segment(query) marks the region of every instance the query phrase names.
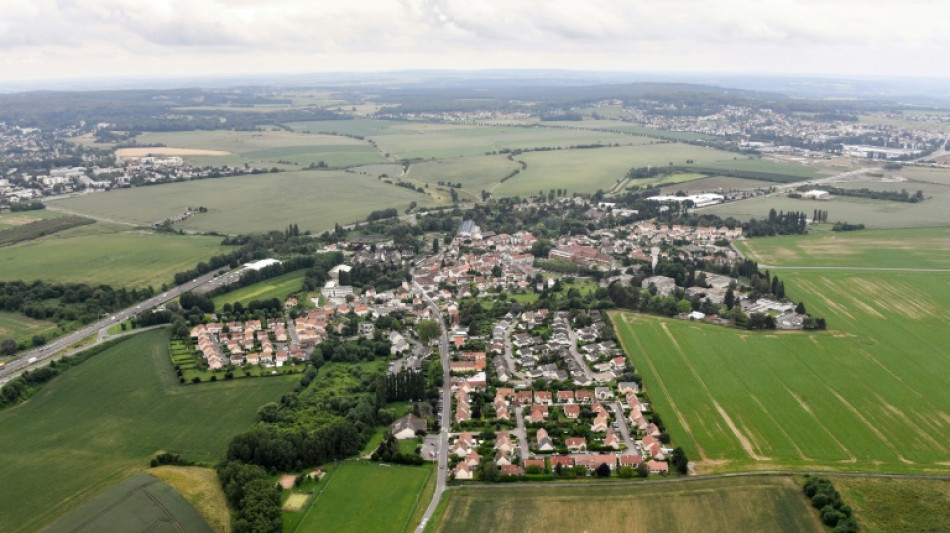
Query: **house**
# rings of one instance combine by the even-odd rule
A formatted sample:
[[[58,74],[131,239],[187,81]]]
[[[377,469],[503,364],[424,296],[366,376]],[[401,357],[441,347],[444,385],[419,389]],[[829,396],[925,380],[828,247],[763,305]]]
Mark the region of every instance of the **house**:
[[[496,408],[496,418],[500,420],[510,420],[511,418],[510,413],[508,407],[502,405]]]
[[[640,465],[643,461],[643,457],[638,454],[620,454],[618,456],[619,466],[631,466],[635,467]]]
[[[550,457],[550,462],[552,470],[558,466],[565,467],[573,467],[574,461],[572,457],[566,456],[559,456],[555,455]]]
[[[524,470],[521,466],[508,464],[510,465],[501,465],[501,474],[504,476],[524,476]]]
[[[563,406],[563,410],[566,418],[575,419],[579,418],[581,410],[579,405],[575,404],[569,404]]]
[[[587,447],[587,443],[585,437],[572,437],[566,439],[566,445],[569,451],[574,452],[586,451]]]
[[[479,465],[481,457],[477,452],[472,451],[472,452],[465,456],[464,462],[471,468]]]
[[[577,403],[586,404],[591,404],[593,401],[593,395],[590,391],[586,390],[577,390],[575,393],[575,399]]]
[[[463,480],[472,480],[474,476],[468,465],[465,461],[462,461],[457,464],[453,471],[453,478]]]
[[[502,431],[497,433],[494,448],[501,451],[510,452],[513,448],[513,447],[509,433],[506,431]]]
[[[546,406],[553,404],[552,393],[549,391],[536,391],[534,394],[534,403]]]
[[[618,394],[625,396],[631,393],[638,394],[640,389],[639,384],[635,382],[619,382],[618,385]]]
[[[538,446],[537,446],[540,451],[553,451],[555,447],[547,432],[544,428],[540,428],[537,433],[537,440]]]
[[[427,424],[425,420],[410,413],[394,422],[391,427],[392,435],[397,439],[401,440],[415,438],[418,431],[426,432],[427,428]]]
[[[615,450],[619,449],[620,445],[620,441],[612,428],[608,428],[606,434],[604,442],[604,446],[609,447]]]
[[[528,418],[531,423],[542,423],[548,416],[548,410],[547,406],[543,405],[533,405],[530,414]]]
[[[667,462],[652,460],[646,463],[650,473],[655,474],[668,474],[669,470],[669,466]]]
[[[601,411],[596,417],[591,427],[591,432],[605,432],[607,429],[609,416],[606,411]]]
[[[542,472],[546,470],[546,464],[544,459],[526,459],[523,465],[525,469],[533,467],[541,468],[540,469]]]
[[[565,391],[557,391],[557,403],[574,403],[575,399],[575,395],[574,391],[569,390]]]
[[[595,387],[594,395],[597,399],[602,401],[611,399],[614,396],[608,387],[598,386],[600,387]]]
[[[496,466],[507,466],[512,464],[509,456],[509,452],[502,450],[498,450],[496,454],[495,461]]]

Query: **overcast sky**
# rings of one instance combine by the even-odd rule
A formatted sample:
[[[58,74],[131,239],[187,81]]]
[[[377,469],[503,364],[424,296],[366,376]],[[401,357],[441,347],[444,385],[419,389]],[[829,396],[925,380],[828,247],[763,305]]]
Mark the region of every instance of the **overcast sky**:
[[[261,0],[0,0],[0,78],[6,81],[82,77],[297,73],[430,69],[541,68],[628,71],[784,73],[846,75],[950,76],[950,4],[945,0]]]

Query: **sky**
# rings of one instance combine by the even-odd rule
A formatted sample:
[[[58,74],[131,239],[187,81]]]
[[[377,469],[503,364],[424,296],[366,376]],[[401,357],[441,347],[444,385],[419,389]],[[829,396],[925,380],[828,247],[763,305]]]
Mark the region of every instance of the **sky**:
[[[0,0],[0,81],[136,76],[147,77],[384,71],[419,69],[556,69],[637,72],[691,72],[824,75],[831,76],[950,76],[945,64],[950,48],[950,3],[943,0],[259,0]]]

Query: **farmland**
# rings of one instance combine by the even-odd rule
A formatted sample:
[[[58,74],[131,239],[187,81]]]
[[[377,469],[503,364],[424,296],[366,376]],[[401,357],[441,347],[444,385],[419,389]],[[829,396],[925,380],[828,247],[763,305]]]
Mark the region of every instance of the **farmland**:
[[[197,263],[228,249],[220,245],[220,237],[186,236],[129,231],[117,231],[117,227],[99,223],[75,228],[45,237],[0,248],[0,280],[29,280],[40,279],[49,281],[106,284],[122,287],[145,287],[151,285],[156,288],[171,282],[175,273],[192,268]]]
[[[750,189],[762,187],[767,188],[775,184],[771,182],[724,176],[712,176],[678,183],[660,182],[656,184],[660,189],[662,194],[673,194],[678,191],[682,191],[687,193],[710,192],[716,192],[720,189],[724,190],[745,189]],[[637,185],[638,182],[630,182],[630,186]]]
[[[469,488],[447,492],[441,521],[433,521],[427,532],[436,533],[460,531],[522,531],[528,533],[564,533],[580,531],[621,531],[630,532],[667,531],[699,532],[704,531],[742,531],[819,532],[824,530],[796,482],[790,477],[755,476],[742,478],[699,480],[670,483],[639,483],[630,485],[552,486]]]
[[[946,512],[950,504],[950,481],[929,479],[905,479],[830,477],[836,488],[853,508],[863,531],[870,533],[881,533],[897,531],[928,531],[933,532],[950,530],[950,515]]]
[[[502,179],[513,171],[521,168],[517,162],[510,160],[504,155],[483,156],[478,156],[442,159],[415,164],[411,165],[405,177],[411,180],[435,185],[439,182],[461,183],[463,189],[471,194],[475,198],[481,199],[479,195],[482,190],[492,190]]]
[[[432,203],[429,196],[383,183],[374,177],[339,171],[302,171],[201,180],[114,191],[61,200],[57,204],[77,212],[103,216],[141,224],[149,224],[182,213],[190,206],[204,206],[209,210],[175,225],[187,230],[237,234],[282,229],[293,222],[303,230],[322,231],[333,227],[334,223],[344,224],[365,218],[371,211],[392,207],[403,209],[413,200],[423,207]]]
[[[673,143],[647,144],[653,141],[645,138],[629,137],[624,141],[641,140],[637,145],[592,149],[533,152],[521,154],[516,158],[527,162],[527,169],[499,186],[494,192],[496,196],[532,195],[542,190],[565,188],[569,191],[594,192],[599,189],[608,190],[626,175],[627,171],[635,167],[667,165],[671,162],[676,165],[685,165],[688,158],[698,165],[704,165],[715,161],[732,159],[734,154],[709,148]]]
[[[150,331],[128,339],[61,375],[22,405],[0,412],[0,477],[18,482],[0,484],[0,531],[34,531],[109,486],[131,474],[145,470],[150,457],[160,450],[174,451],[192,460],[212,463],[220,459],[230,438],[254,423],[259,406],[275,400],[292,387],[293,379],[284,377],[210,384],[179,386],[166,352],[168,334],[164,331]]]
[[[922,228],[920,229],[872,230],[852,232],[813,234],[802,236],[781,236],[737,241],[736,245],[748,256],[762,264],[790,267],[802,266],[809,267],[822,266],[845,267],[950,269],[950,228]]]
[[[57,218],[63,216],[62,214],[51,210],[44,209],[42,210],[37,210],[14,212],[8,212],[0,213],[0,231],[40,220]]]
[[[230,516],[225,496],[216,472],[213,468],[175,466],[167,465],[149,469],[148,473],[161,479],[173,487],[200,513],[212,528],[219,533],[227,533],[230,529]]]
[[[421,496],[428,477],[434,474],[431,466],[409,467],[396,465],[388,466],[375,463],[345,462],[339,464],[334,471],[327,475],[318,487],[318,493],[310,507],[304,510],[296,530],[301,533],[325,531],[361,533],[365,531],[401,533],[409,529],[409,522],[417,505],[427,505]]]
[[[47,531],[51,533],[79,533],[109,531],[121,531],[131,533],[140,533],[169,531],[210,532],[213,531],[197,511],[169,485],[154,477],[144,474],[138,474],[122,481],[102,493],[56,522]]]
[[[240,302],[244,305],[253,300],[260,300],[274,298],[284,300],[290,295],[301,291],[305,275],[304,271],[292,272],[223,294],[213,297],[216,309],[220,309],[224,303],[231,303]]]
[[[928,274],[904,272],[782,271],[782,277],[792,300],[804,300],[809,311],[828,320],[829,332],[750,333],[716,326],[630,314],[613,315],[625,350],[643,375],[648,394],[669,428],[673,441],[681,444],[702,472],[743,469],[818,469],[881,472],[948,472],[950,465],[950,401],[942,378],[950,367],[950,334],[944,326],[950,318],[950,274]]]

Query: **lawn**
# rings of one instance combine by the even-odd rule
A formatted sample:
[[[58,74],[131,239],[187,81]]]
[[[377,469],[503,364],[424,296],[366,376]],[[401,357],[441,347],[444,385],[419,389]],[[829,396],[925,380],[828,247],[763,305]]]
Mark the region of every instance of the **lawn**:
[[[784,271],[780,274],[793,301],[803,300],[810,312],[828,319],[828,332],[752,332],[636,314],[613,314],[623,345],[643,376],[648,394],[668,427],[674,443],[682,446],[701,472],[747,469],[787,469],[950,473],[950,401],[944,378],[950,368],[950,329],[950,274],[926,274],[902,272]]]
[[[742,240],[735,243],[746,255],[762,264],[790,267],[802,266],[809,267],[817,266],[891,268],[919,268],[950,269],[950,228],[922,228],[918,229],[877,230],[815,234],[803,236],[782,236]]]
[[[213,298],[217,310],[225,303],[241,302],[243,306],[253,300],[263,300],[273,298],[277,298],[283,301],[289,296],[302,290],[305,270],[292,272],[219,295]]]
[[[18,342],[25,341],[29,343],[34,335],[43,335],[49,338],[49,334],[57,331],[57,325],[51,322],[33,319],[21,314],[4,311],[0,311],[0,339],[12,338]]]
[[[592,149],[532,152],[519,155],[515,158],[524,161],[529,165],[524,171],[499,186],[493,191],[496,196],[523,196],[536,194],[541,190],[564,188],[572,192],[594,192],[600,189],[607,191],[623,178],[631,168],[651,166],[686,165],[687,158],[702,166],[715,161],[731,160],[735,154],[709,148],[676,143],[658,142],[653,144]],[[635,138],[647,142],[653,142],[645,138]],[[627,137],[624,143],[629,142],[632,137]]]
[[[846,502],[853,507],[862,531],[869,533],[882,533],[898,531],[934,532],[950,530],[950,515],[947,511],[950,506],[950,480],[829,477]]]
[[[386,466],[375,463],[347,461],[342,463],[322,481],[319,493],[294,531],[300,533],[323,531],[362,533],[366,531],[377,533],[402,533],[410,529],[415,524],[408,524],[416,507],[429,505],[421,499],[428,477],[434,474],[432,465],[413,467],[394,465]]]
[[[217,254],[225,253],[229,248],[220,245],[221,238],[210,236],[185,236],[132,231],[117,231],[106,229],[101,233],[89,233],[88,228],[106,227],[95,224],[76,228],[38,239],[0,248],[0,280],[29,280],[40,279],[48,281],[102,284],[125,287],[145,287],[151,285],[157,289],[164,283],[171,283],[175,273],[193,268],[197,263]]]
[[[432,203],[430,196],[387,184],[367,175],[338,171],[300,171],[191,181],[158,186],[117,190],[58,201],[63,207],[73,210],[138,223],[150,223],[182,212],[190,206],[205,206],[209,211],[190,218],[175,226],[194,231],[215,231],[228,234],[236,234],[284,229],[288,224],[297,223],[301,230],[325,231],[337,223],[344,224],[364,219],[371,211],[393,207],[403,211],[413,200],[423,207]]]
[[[580,531],[622,531],[631,533],[661,531],[696,532],[720,531],[823,532],[824,528],[806,500],[799,485],[790,477],[757,476],[745,478],[698,480],[670,483],[645,482],[628,485],[548,486],[503,486],[487,488],[466,488],[446,492],[444,498],[449,498],[443,512],[425,531],[434,533],[465,531],[517,531],[527,533],[572,533]]]
[[[172,487],[158,478],[145,474],[137,474],[118,483],[60,519],[45,531],[49,533],[98,533],[112,531],[130,533],[160,533],[178,531],[209,533],[213,530],[197,511]]]
[[[258,407],[276,399],[292,388],[295,378],[277,378],[179,386],[167,355],[168,332],[157,330],[136,335],[59,376],[24,404],[0,412],[0,476],[7,481],[0,485],[0,530],[9,532],[34,531],[81,504],[100,491],[129,476],[147,469],[149,459],[161,450],[174,451],[190,459],[212,464],[221,458],[231,437],[254,423]]]

